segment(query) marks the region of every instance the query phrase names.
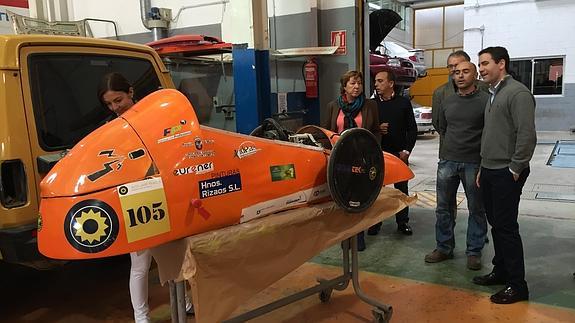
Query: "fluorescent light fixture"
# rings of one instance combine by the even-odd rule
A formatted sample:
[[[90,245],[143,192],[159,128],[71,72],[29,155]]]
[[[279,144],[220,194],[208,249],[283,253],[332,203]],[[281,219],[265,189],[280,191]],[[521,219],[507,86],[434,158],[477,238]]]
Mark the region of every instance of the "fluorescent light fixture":
[[[381,9],[381,6],[378,5],[371,2],[369,2],[368,5],[371,8],[377,10]]]

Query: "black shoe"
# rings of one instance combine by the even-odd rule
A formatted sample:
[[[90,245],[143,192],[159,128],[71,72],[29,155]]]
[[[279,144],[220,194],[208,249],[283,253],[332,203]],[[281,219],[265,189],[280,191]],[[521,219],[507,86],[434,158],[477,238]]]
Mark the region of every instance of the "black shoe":
[[[191,308],[186,310],[186,314],[189,316],[191,316],[195,315],[195,311],[193,306],[193,304]]]
[[[506,287],[490,297],[491,302],[498,304],[510,304],[530,299],[528,292],[520,292],[512,287],[508,286]]]
[[[494,272],[488,273],[490,274],[479,276],[475,276],[472,280],[473,283],[479,285],[487,286],[496,285],[503,285],[506,283],[505,280],[500,277],[498,277]]]
[[[380,232],[382,225],[382,223],[378,223],[372,226],[368,229],[368,235],[376,235]]]
[[[405,235],[412,235],[413,233],[413,232],[409,224],[405,223],[400,223],[402,224],[398,224],[397,231]]]
[[[358,251],[364,251],[366,248],[364,236],[364,234],[365,233],[361,232],[357,234],[357,247]]]

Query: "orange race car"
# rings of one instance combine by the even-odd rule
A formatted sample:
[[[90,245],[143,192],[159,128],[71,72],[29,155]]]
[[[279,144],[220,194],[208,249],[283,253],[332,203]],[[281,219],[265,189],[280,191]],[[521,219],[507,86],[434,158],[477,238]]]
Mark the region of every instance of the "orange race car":
[[[176,90],[159,90],[146,97],[121,116],[99,128],[81,141],[50,171],[41,183],[41,200],[38,234],[39,251],[48,257],[60,259],[81,259],[113,256],[152,247],[188,236],[240,223],[283,210],[333,198],[342,207],[351,212],[362,212],[376,200],[382,185],[413,178],[411,170],[397,158],[381,151],[375,137],[365,129],[350,129],[341,135],[313,126],[307,126],[291,135],[270,119],[254,131],[255,135],[273,137],[289,141],[274,140],[228,132],[199,125],[193,109],[188,100]]]

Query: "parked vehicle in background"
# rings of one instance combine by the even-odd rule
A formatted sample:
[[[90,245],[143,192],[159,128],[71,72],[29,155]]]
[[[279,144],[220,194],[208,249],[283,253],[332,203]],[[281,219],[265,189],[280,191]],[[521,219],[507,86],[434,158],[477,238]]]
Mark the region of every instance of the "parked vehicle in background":
[[[411,101],[418,130],[418,134],[432,133],[436,132],[432,124],[432,108],[427,106],[423,106],[413,101]]]
[[[417,72],[411,60],[399,57],[392,57],[383,53],[379,53],[377,50],[383,40],[402,19],[396,12],[388,9],[380,9],[370,13],[369,17],[370,21],[370,64],[371,84],[370,93],[374,90],[373,81],[375,76],[378,72],[385,71],[392,71],[396,76],[396,93],[401,92],[411,86],[417,78]]]
[[[411,61],[413,65],[417,72],[418,77],[423,77],[427,75],[427,68],[425,64],[424,51],[423,49],[415,49],[405,45],[396,42],[390,41],[383,41],[376,51],[378,51],[383,55],[391,57],[397,57],[407,59]]]
[[[370,73],[372,78],[374,78],[376,74],[382,71],[390,71],[394,73],[396,77],[396,85],[402,87],[404,89],[410,87],[414,83],[417,78],[417,72],[415,69],[413,64],[408,60],[400,58],[394,58],[384,55],[370,54]]]

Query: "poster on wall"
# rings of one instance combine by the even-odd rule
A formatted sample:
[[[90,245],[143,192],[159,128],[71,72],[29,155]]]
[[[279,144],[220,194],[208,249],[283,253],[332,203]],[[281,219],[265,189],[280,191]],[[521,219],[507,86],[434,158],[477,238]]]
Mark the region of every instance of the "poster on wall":
[[[7,10],[23,16],[29,16],[29,5],[28,0],[0,0],[0,34],[14,34],[12,23],[6,11]]]
[[[337,31],[331,31],[331,46],[334,46],[338,48],[334,54],[335,55],[346,55],[347,51],[346,50],[346,30],[339,30]]]

